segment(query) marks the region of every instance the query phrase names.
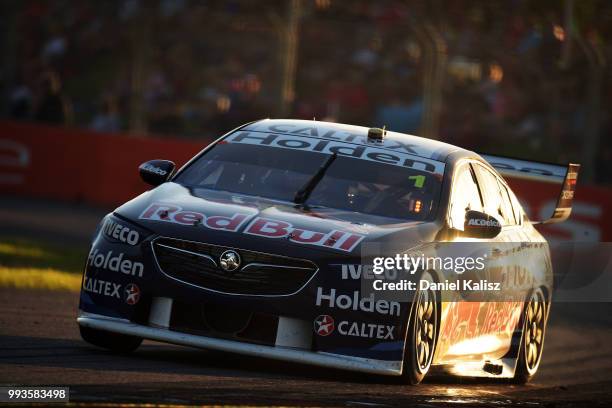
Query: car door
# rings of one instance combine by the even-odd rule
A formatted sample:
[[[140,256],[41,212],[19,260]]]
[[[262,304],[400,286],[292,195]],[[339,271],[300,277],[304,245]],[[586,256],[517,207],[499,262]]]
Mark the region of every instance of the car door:
[[[502,225],[502,231],[491,244],[486,279],[492,282],[500,282],[501,290],[497,292],[493,292],[487,308],[487,313],[482,323],[482,332],[491,338],[498,340],[499,348],[496,353],[498,358],[504,355],[510,349],[512,336],[520,319],[520,315],[527,292],[530,266],[530,257],[526,255],[525,241],[528,239],[524,232],[520,218],[513,206],[508,186],[493,170],[481,163],[474,163],[473,167],[483,194],[484,212],[496,217]]]
[[[479,360],[492,353],[497,356],[498,350],[497,342],[490,342],[487,336],[491,331],[487,328],[487,319],[492,313],[492,302],[484,301],[480,295],[471,291],[461,289],[442,293],[443,298],[440,333],[435,358],[437,364],[455,363],[460,361]],[[453,230],[464,230],[465,215],[468,210],[485,211],[484,193],[475,173],[472,162],[466,160],[458,165],[454,174],[447,219],[449,225]],[[451,252],[456,256],[472,256],[489,248],[489,241],[474,238],[456,237],[450,242],[441,244],[438,256],[445,256]],[[466,271],[462,276],[450,271],[444,278],[451,282],[467,279],[478,279],[486,277],[489,271]],[[499,237],[493,240],[498,241]]]
[[[450,244],[465,256],[486,253],[488,258],[484,269],[467,271],[459,278],[465,280],[497,282],[503,282],[516,257],[515,250],[522,240],[521,229],[518,215],[513,208],[506,185],[497,176],[494,172],[478,162],[466,160],[458,166],[455,172],[448,213],[448,223],[452,229],[462,230],[466,211],[473,210],[484,212],[496,218],[502,226],[501,233],[493,239],[486,240],[473,238],[458,237]],[[447,302],[443,303],[439,343],[436,352],[436,363],[440,364],[467,361],[493,360],[502,358],[510,349],[513,332],[519,320],[522,304],[516,301],[518,296],[509,293],[504,289],[500,292],[486,292],[486,297],[479,291],[462,290],[463,289],[441,295]],[[445,278],[452,279],[458,277],[451,274]],[[506,301],[507,294],[510,300]]]

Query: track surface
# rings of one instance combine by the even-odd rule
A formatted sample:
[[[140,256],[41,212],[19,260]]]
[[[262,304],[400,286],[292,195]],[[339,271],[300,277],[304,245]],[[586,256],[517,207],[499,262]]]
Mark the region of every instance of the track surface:
[[[71,400],[95,403],[104,401],[125,402],[159,402],[179,404],[208,403],[243,403],[263,405],[392,406],[505,405],[550,406],[554,400],[553,406],[612,405],[612,330],[608,313],[611,309],[609,305],[555,305],[539,375],[532,384],[521,386],[474,380],[431,379],[418,386],[397,385],[379,378],[293,364],[289,364],[148,342],[132,355],[118,356],[88,345],[80,340],[75,322],[77,295],[73,293],[16,290],[0,288],[0,384],[71,385]],[[588,319],[594,309],[598,317]]]
[[[463,379],[426,378],[425,383],[415,387],[393,384],[382,378],[299,365],[147,342],[131,356],[117,356],[82,342],[75,322],[78,294],[62,292],[27,291],[0,287],[0,385],[70,385],[71,400],[96,404],[104,401],[188,404],[218,403],[225,404],[353,406],[357,407],[400,406],[436,407],[449,405],[466,406],[612,406],[612,303],[586,304],[553,304],[540,371],[532,384],[521,386]],[[27,237],[71,245],[83,245],[106,210],[41,200],[0,197],[0,235]]]

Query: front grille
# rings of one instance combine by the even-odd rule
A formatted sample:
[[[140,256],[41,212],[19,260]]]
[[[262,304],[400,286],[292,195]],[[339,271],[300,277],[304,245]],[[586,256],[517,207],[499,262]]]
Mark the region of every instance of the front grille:
[[[250,309],[232,307],[227,305],[187,303],[174,299],[169,326],[170,330],[202,336],[226,339],[265,345],[274,346],[276,338],[279,316],[263,313],[255,312]]]
[[[316,265],[310,261],[208,244],[167,238],[158,238],[153,243],[153,250],[162,272],[171,277],[190,284],[220,292],[234,294],[278,296],[295,293],[307,283],[317,271]],[[233,272],[226,272],[218,266],[221,254],[230,249],[238,252],[242,260],[240,268]]]

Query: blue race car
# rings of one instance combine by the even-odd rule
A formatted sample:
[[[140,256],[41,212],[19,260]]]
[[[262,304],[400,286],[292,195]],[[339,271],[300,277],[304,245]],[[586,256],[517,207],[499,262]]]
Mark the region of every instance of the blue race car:
[[[139,166],[142,179],[155,187],[119,207],[102,220],[93,240],[83,276],[78,321],[83,339],[95,345],[121,352],[134,351],[144,339],[382,375],[400,376],[408,383],[419,383],[428,372],[438,369],[450,374],[506,378],[525,383],[535,374],[541,358],[552,290],[550,253],[546,240],[537,232],[501,174],[550,179],[562,183],[561,197],[550,222],[562,221],[569,216],[579,165],[566,167],[481,155],[448,144],[380,129],[302,120],[262,120],[239,127],[213,142],[175,173],[174,162],[154,159]],[[382,257],[386,243],[405,251],[442,242],[475,242],[489,246],[503,243],[512,247],[507,252],[495,248],[497,265],[486,272],[491,274],[520,268],[524,283],[512,287],[514,298],[507,301],[466,301],[462,291],[434,284],[453,279],[441,268],[420,268],[418,280],[433,283],[415,291],[409,301],[402,302],[363,291],[364,247],[373,243],[380,246]]]

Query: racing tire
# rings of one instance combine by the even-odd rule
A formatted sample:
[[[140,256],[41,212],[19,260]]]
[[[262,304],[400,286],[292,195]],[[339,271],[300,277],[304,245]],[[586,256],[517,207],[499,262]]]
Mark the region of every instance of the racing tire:
[[[544,294],[541,288],[537,288],[532,292],[528,301],[525,305],[524,316],[524,321],[519,355],[515,372],[512,382],[516,384],[524,384],[530,381],[536,373],[541,360],[544,344],[546,324],[547,307]]]
[[[81,336],[85,341],[96,346],[110,350],[114,352],[123,354],[130,353],[137,349],[139,347],[143,340],[142,338],[125,335],[86,327],[79,325],[79,328]]]
[[[438,337],[439,321],[439,301],[437,291],[429,289],[427,290],[419,290],[415,295],[413,304],[413,308],[408,326],[404,354],[403,368],[401,378],[402,382],[408,384],[415,385],[421,382],[429,370],[432,362]],[[432,275],[428,272],[424,272],[420,280],[428,280],[434,282]]]

